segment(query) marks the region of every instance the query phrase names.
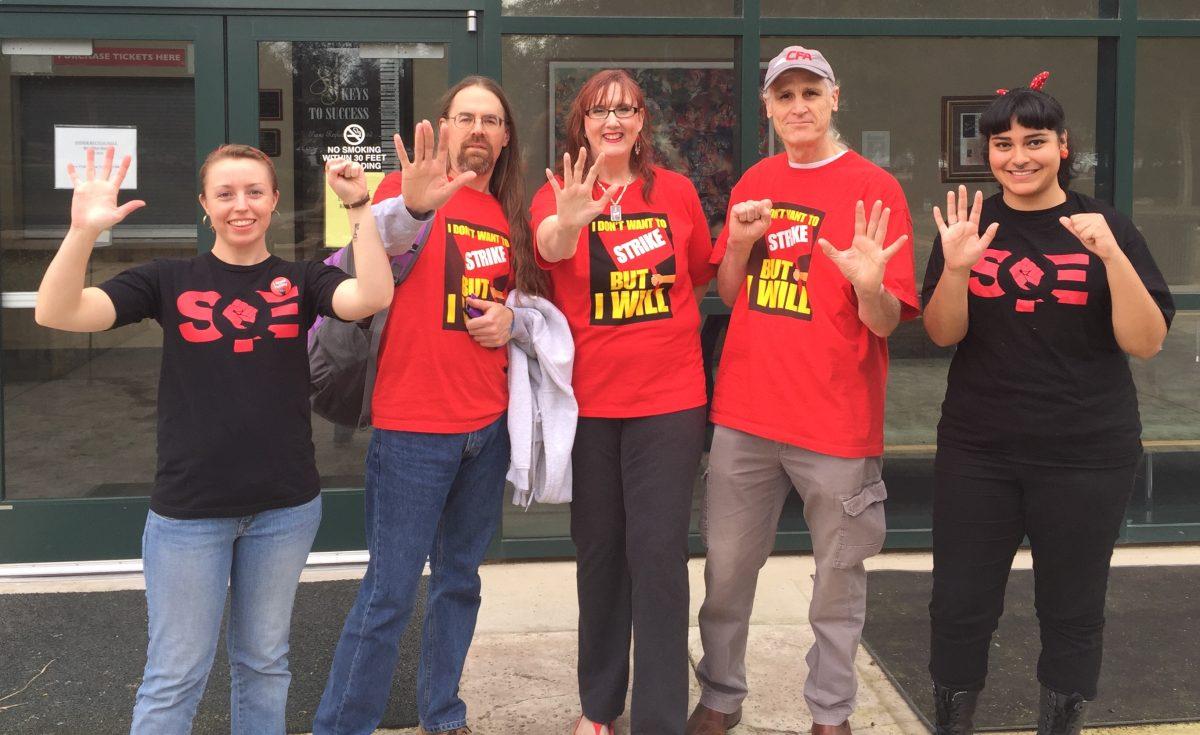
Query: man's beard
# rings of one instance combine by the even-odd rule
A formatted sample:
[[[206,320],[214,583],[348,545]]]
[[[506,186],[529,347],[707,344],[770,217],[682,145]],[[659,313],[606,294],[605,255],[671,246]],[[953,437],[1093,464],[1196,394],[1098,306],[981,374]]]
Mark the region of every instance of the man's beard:
[[[488,173],[495,163],[490,143],[485,139],[475,138],[464,142],[456,158],[456,166],[459,171],[472,171],[480,176]],[[468,144],[477,144],[486,147],[486,152],[478,148],[468,148]]]

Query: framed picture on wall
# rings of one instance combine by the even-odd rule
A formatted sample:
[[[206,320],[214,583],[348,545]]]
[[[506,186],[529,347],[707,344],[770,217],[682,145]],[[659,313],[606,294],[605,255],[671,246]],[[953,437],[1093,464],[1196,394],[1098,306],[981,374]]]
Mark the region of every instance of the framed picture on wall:
[[[565,126],[570,104],[585,81],[601,69],[622,68],[631,74],[645,92],[648,117],[653,122],[656,159],[659,164],[688,176],[696,186],[710,225],[723,223],[729,193],[738,176],[734,168],[734,150],[738,107],[733,64],[729,62],[597,61],[549,61],[548,160],[554,162],[553,169],[560,172],[566,137]]]
[[[987,141],[979,129],[979,120],[982,113],[995,98],[991,96],[951,96],[941,98],[942,148],[940,165],[942,182],[952,183],[989,181],[993,179],[988,163],[987,150]]]
[[[259,120],[266,120],[277,121],[283,119],[282,112],[282,89],[259,89]]]
[[[277,129],[261,128],[259,131],[259,149],[263,151],[269,157],[276,158],[281,155],[281,131]]]

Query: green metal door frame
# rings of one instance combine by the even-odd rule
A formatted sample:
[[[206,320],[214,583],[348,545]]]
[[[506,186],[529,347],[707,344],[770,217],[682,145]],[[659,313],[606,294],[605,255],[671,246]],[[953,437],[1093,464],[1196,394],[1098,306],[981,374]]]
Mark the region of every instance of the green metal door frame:
[[[246,101],[229,110],[229,141],[257,145],[259,124],[257,106],[258,74],[258,42],[266,41],[426,42],[446,44],[448,56],[448,76],[445,87],[463,77],[477,72],[479,54],[477,32],[470,32],[464,14],[459,13],[452,17],[381,17],[373,16],[348,17],[343,13],[334,17],[231,16],[227,18],[227,31],[230,99]],[[364,490],[356,489],[323,489],[324,509],[321,527],[314,545],[314,551],[329,551],[365,548],[364,523]]]
[[[226,119],[225,70],[223,24],[219,17],[188,15],[125,15],[82,13],[59,13],[0,12],[0,38],[43,39],[165,40],[191,42],[193,51],[196,108],[195,125],[195,154],[197,160],[224,140]],[[140,537],[148,502],[146,498],[23,500],[3,500],[3,462],[0,458],[0,563],[139,557]],[[197,205],[195,219],[199,228],[202,213]]]
[[[97,14],[86,12],[0,12],[0,38],[47,39],[73,38],[127,40],[168,40],[192,42],[195,71],[196,115],[195,159],[197,168],[207,153],[225,141],[258,144],[258,40],[422,41],[448,44],[450,80],[477,71],[479,50],[477,34],[469,32],[465,12],[438,11],[404,15],[396,12],[397,3],[367,2],[362,15],[312,13],[304,16],[164,12],[150,14],[123,12]],[[5,500],[3,493],[3,460],[0,452],[0,563],[15,563],[135,558],[140,557],[140,538],[149,502],[147,497],[19,500]],[[362,548],[362,490],[333,490],[325,494],[325,519],[314,550]],[[197,206],[198,249],[211,248],[211,236],[200,224],[201,210]],[[302,5],[325,11],[327,4],[289,2],[279,6],[293,10]],[[218,3],[205,3],[220,11]],[[377,5],[379,15],[369,9]]]
[[[449,55],[449,82],[475,72],[478,67],[478,41],[469,30],[465,17],[379,17],[365,14],[356,18],[342,13],[334,17],[231,16],[227,19],[228,62],[230,71],[228,98],[247,102],[229,109],[229,141],[257,145],[259,128],[257,104],[258,78],[258,41],[298,41],[423,42],[446,43]]]

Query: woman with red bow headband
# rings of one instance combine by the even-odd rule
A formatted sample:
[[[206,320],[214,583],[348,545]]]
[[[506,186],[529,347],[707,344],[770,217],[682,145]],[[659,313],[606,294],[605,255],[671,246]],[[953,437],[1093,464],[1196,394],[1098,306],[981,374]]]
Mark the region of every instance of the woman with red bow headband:
[[[1097,697],[1109,565],[1142,452],[1136,390],[1126,355],[1148,360],[1160,350],[1175,310],[1169,290],[1134,223],[1107,204],[1069,189],[1072,154],[1062,106],[1040,89],[1050,74],[1042,72],[1025,88],[1002,90],[982,115],[978,127],[987,140],[989,165],[1002,191],[986,200],[978,191],[969,210],[966,186],[947,193],[946,214],[933,210],[938,232],[924,280],[924,325],[938,346],[956,345],[938,432],[934,496],[934,584],[931,605],[931,663],[939,735],[970,735],[975,706],[986,679],[990,640],[1003,609],[1004,590],[1015,553],[1026,535],[1030,539],[1042,649],[1036,672],[1042,689],[1038,735],[1073,735],[1080,732],[1084,703]]]

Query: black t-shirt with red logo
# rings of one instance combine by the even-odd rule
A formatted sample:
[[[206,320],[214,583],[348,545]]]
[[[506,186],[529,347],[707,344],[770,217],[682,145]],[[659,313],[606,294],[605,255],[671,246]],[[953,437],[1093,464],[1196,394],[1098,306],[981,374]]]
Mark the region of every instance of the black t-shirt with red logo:
[[[274,256],[251,266],[231,265],[208,253],[189,259],[161,259],[130,269],[99,285],[116,306],[116,327],[153,317],[163,327],[163,350],[158,399],[158,468],[150,506],[156,513],[175,518],[235,517],[302,504],[316,497],[320,488],[311,433],[306,333],[318,314],[332,317],[332,293],[349,275],[320,262],[289,262]]]
[[[1008,207],[999,194],[984,201],[979,231],[998,221],[998,234],[971,273],[968,299],[969,327],[952,360],[938,434],[939,445],[992,453],[1027,463],[1095,467],[1120,466],[1136,460],[1139,454],[1141,430],[1136,393],[1127,358],[1115,339],[1112,323],[1112,303],[1104,264],[1059,223],[1059,217],[1089,212],[1102,213],[1118,242],[1170,326],[1174,313],[1174,300],[1140,233],[1129,219],[1101,201],[1069,191],[1066,202],[1049,210],[1019,211]],[[923,301],[928,304],[945,266],[940,239],[935,240],[923,287]]]

